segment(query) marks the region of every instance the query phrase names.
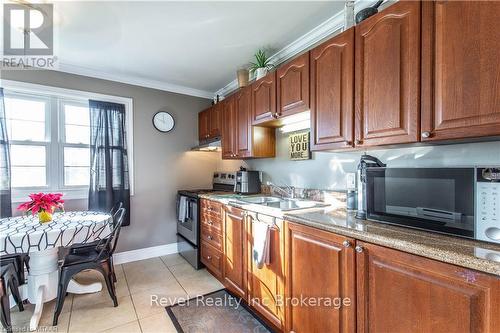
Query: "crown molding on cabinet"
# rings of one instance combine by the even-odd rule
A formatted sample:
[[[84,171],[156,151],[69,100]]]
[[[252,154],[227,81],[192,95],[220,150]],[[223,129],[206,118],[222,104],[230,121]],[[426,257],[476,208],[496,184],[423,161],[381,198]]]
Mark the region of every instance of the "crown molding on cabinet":
[[[300,53],[308,49],[322,41],[339,33],[342,32],[344,21],[344,9],[308,32],[286,46],[274,54],[270,57],[271,63],[278,65],[290,59]],[[238,88],[238,81],[235,79],[222,88],[215,92],[215,95],[218,95],[222,97],[227,95]],[[355,0],[355,4],[354,7],[356,12],[369,6],[377,1]],[[252,81],[255,77],[251,77]]]
[[[84,76],[106,80],[149,88],[192,96],[210,99],[212,99],[214,92],[206,91],[162,81],[146,79],[128,75],[114,74],[71,64],[60,63],[57,71]]]

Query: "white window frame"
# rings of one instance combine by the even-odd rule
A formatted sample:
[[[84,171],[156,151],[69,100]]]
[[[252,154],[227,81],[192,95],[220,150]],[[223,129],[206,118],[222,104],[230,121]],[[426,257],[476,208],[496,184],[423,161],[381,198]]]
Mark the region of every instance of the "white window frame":
[[[95,100],[125,104],[125,114],[127,126],[127,147],[129,167],[129,175],[130,193],[134,196],[134,183],[133,116],[133,99],[128,97],[114,96],[85,91],[75,90],[29,83],[17,81],[0,79],[0,86],[4,88],[5,97],[16,95],[29,97],[35,95],[49,99],[48,109],[46,111],[46,141],[47,180],[48,186],[44,187],[16,188],[12,188],[12,201],[16,203],[26,201],[28,194],[43,191],[63,191],[65,199],[84,199],[88,198],[89,186],[64,186],[64,175],[63,154],[65,146],[84,147],[84,144],[68,144],[62,141],[64,138],[64,124],[56,117],[64,117],[63,113],[61,100],[70,102],[87,103],[91,99]],[[30,145],[30,141],[12,141],[11,144],[21,144]],[[51,130],[56,125],[58,129],[57,133],[53,133]],[[42,142],[32,142],[38,145]]]

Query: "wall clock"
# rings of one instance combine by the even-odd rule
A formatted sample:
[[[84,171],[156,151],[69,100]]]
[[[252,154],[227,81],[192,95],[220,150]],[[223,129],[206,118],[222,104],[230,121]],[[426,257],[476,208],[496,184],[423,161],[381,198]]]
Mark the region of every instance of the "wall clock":
[[[174,127],[175,123],[174,119],[171,114],[165,111],[158,111],[153,117],[153,124],[156,129],[161,132],[167,132],[171,131]]]

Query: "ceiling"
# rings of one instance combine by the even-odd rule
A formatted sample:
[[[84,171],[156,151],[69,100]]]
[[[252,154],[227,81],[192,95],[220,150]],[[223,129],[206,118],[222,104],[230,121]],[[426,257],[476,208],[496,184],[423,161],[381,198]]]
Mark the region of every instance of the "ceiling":
[[[194,95],[209,95],[234,80],[237,68],[249,62],[257,49],[264,47],[274,52],[289,44],[343,9],[344,1],[299,2],[291,1],[266,2],[262,1],[246,2],[100,2],[55,2],[55,18],[56,22],[55,51],[59,60],[60,70],[138,84],[143,82],[150,86],[173,87],[192,89]]]

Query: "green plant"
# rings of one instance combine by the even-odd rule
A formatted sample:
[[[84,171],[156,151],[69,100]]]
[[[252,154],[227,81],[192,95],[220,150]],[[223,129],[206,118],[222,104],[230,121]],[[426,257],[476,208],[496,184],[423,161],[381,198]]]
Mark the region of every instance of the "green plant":
[[[266,56],[265,50],[259,49],[255,54],[255,62],[251,62],[250,65],[250,69],[249,67],[250,72],[254,72],[255,71],[259,68],[265,68],[269,70],[273,68],[275,66],[274,65],[270,63],[270,59]]]

